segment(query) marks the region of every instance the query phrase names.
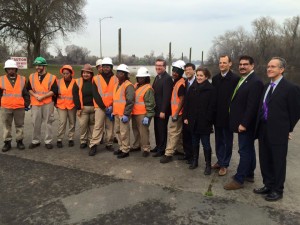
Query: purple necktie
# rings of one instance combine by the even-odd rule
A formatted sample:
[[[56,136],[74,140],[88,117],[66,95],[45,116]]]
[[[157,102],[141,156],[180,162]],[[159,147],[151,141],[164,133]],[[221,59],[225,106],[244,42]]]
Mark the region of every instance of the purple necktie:
[[[268,104],[270,100],[275,84],[276,83],[270,83],[270,87],[269,92],[268,92],[266,97],[263,103],[263,108],[264,112],[263,116],[266,121],[268,117]]]

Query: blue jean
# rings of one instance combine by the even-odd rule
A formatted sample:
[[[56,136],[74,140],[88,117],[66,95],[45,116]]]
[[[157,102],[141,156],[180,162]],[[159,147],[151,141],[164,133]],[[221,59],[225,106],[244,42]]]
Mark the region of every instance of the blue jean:
[[[254,171],[256,167],[256,159],[254,143],[254,137],[253,132],[249,132],[247,131],[238,134],[238,141],[239,149],[240,159],[236,174],[235,173],[234,179],[240,183],[243,184],[245,179],[245,177],[253,177],[254,175]]]
[[[217,163],[220,167],[225,167],[226,169],[229,165],[231,158],[232,154],[233,142],[233,132],[228,129],[230,128],[225,128],[215,127],[215,144],[217,160],[218,160]]]

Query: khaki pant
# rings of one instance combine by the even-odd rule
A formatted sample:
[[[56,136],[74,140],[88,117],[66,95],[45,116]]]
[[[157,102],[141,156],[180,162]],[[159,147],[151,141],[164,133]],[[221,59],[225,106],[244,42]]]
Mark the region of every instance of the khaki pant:
[[[120,116],[116,115],[115,118],[115,130],[118,137],[119,144],[119,148],[122,152],[127,153],[130,151],[130,119],[127,123],[123,123]]]
[[[165,154],[167,156],[173,156],[175,150],[178,146],[181,136],[182,128],[183,124],[182,123],[182,116],[178,116],[178,120],[176,122],[170,121],[168,131],[168,140],[166,149]]]
[[[62,141],[62,140],[64,137],[66,130],[67,122],[69,122],[68,139],[68,140],[72,140],[74,139],[76,120],[76,109],[75,107],[72,109],[61,109],[59,108],[57,109],[59,117],[59,121],[58,132],[57,141]]]
[[[24,131],[23,133],[24,128],[24,124],[25,112],[24,108],[16,109],[10,109],[1,107],[1,112],[3,127],[3,140],[6,141],[11,141],[12,139],[11,131],[12,129],[12,123],[14,120],[16,132],[16,141],[21,140],[24,138]]]
[[[142,121],[145,116],[146,115],[133,115],[132,118],[132,124],[133,138],[134,138],[132,147],[135,148],[141,147],[142,151],[145,151],[150,152],[151,148],[149,138],[149,127],[142,124]]]
[[[52,124],[54,120],[54,104],[52,101],[51,103],[40,106],[32,106],[31,113],[33,126],[33,130],[32,143],[36,144],[41,142],[41,131],[42,123],[46,124],[45,125],[45,136],[44,140],[45,144],[49,144],[52,142],[53,136],[52,128]]]
[[[80,126],[80,143],[88,143],[88,139],[90,141],[92,137],[92,133],[94,128],[95,122],[95,114],[94,107],[92,106],[84,106],[81,112],[81,114],[78,118]]]
[[[110,119],[106,116],[105,111],[99,108],[95,108],[95,125],[93,131],[92,138],[89,146],[91,147],[95,145],[99,145],[100,142],[105,132],[105,138],[104,140],[107,146],[111,146],[113,143],[114,134],[113,136],[114,128],[114,122],[109,120]]]

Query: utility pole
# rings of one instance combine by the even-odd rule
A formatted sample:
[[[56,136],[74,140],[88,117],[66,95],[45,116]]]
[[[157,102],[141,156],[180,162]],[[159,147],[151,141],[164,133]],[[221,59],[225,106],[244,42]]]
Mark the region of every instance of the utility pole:
[[[102,60],[102,49],[101,34],[101,24],[102,20],[110,18],[114,18],[110,16],[108,17],[99,18],[100,30],[100,57]]]

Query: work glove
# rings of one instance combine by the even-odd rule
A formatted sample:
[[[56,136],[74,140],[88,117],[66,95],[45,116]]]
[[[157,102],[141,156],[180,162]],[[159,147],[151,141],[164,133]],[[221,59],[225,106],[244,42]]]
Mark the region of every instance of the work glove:
[[[29,106],[24,108],[26,110],[24,111],[29,111],[31,108],[30,104]]]
[[[107,118],[108,117],[110,121],[114,121],[114,115],[112,114],[107,114]]]
[[[174,122],[178,121],[178,115],[174,115],[172,118],[172,122]]]
[[[142,123],[143,125],[148,126],[150,121],[148,117],[144,117],[142,121]]]
[[[106,114],[109,115],[112,113],[112,106],[110,106],[106,108],[105,111]]]
[[[121,119],[121,120],[123,123],[127,123],[129,121],[129,117],[125,115],[123,115]]]

